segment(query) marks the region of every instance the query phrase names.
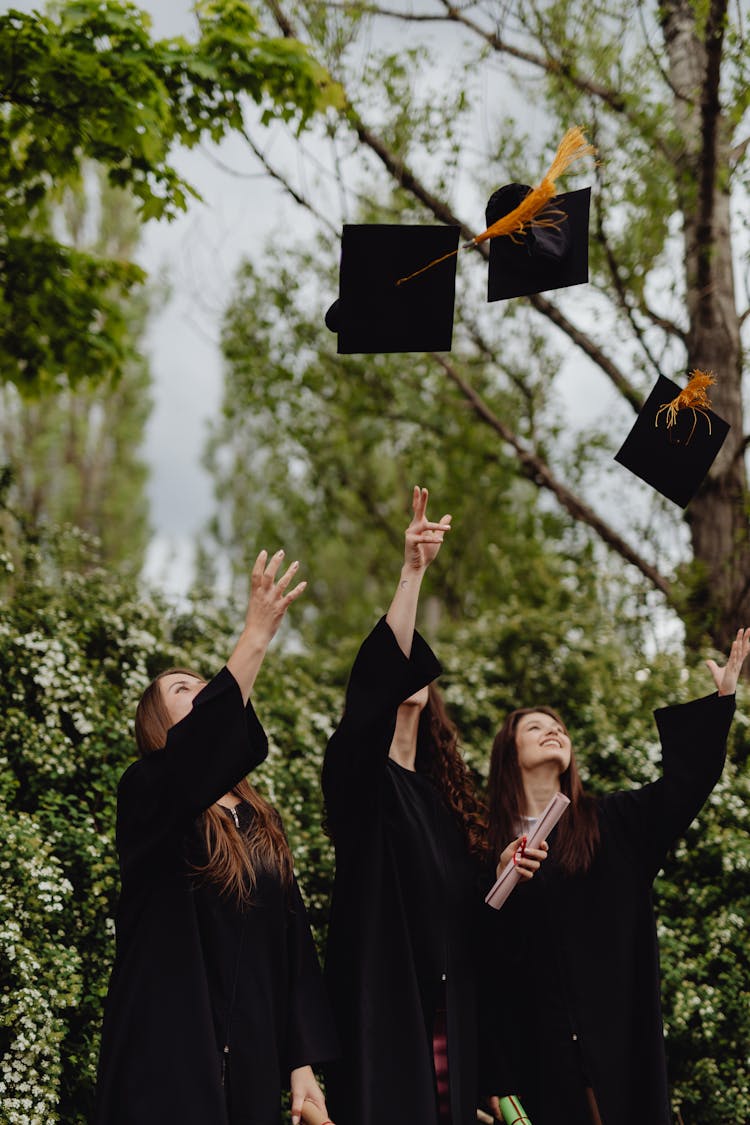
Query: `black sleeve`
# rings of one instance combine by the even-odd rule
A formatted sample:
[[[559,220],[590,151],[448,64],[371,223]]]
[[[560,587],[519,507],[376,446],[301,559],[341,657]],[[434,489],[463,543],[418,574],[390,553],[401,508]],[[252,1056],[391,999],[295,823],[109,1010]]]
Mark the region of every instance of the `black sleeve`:
[[[333,828],[337,817],[356,804],[353,798],[358,797],[360,811],[377,799],[395,727],[397,710],[401,703],[438,676],[441,671],[440,663],[422,637],[415,631],[410,657],[405,656],[386,621],[383,617],[363,643],[354,662],[347,689],[344,714],[326,749],[323,767],[322,782],[327,812]]]
[[[243,705],[240,688],[229,670],[225,667],[195,698],[192,711],[169,730],[165,747],[147,754],[127,769],[118,786],[117,841],[123,873],[130,862],[146,856],[177,829],[194,819],[266,758],[267,738],[251,704]]]
[[[305,906],[295,879],[291,890],[288,917],[289,989],[289,1003],[287,1033],[287,1063],[289,1071],[305,1065],[312,1065],[333,1060],[339,1056],[339,1045]]]
[[[662,708],[654,712],[662,747],[662,778],[642,788],[615,794],[605,799],[604,806],[626,835],[647,876],[652,880],[663,864],[669,849],[696,817],[722,773],[726,754],[726,743],[735,707],[735,695],[720,696],[716,694],[681,705]]]

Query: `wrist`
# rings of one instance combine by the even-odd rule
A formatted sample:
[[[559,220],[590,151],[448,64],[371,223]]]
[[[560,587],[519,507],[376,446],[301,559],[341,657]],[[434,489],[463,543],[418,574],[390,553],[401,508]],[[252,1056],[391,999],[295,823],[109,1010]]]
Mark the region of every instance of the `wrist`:
[[[415,583],[421,583],[423,577],[426,569],[426,565],[422,565],[415,567],[405,561],[401,568],[400,577],[400,584],[407,583],[411,584]]]
[[[247,622],[244,626],[237,643],[237,648],[242,648],[243,651],[249,654],[263,654],[267,648],[273,636],[273,631],[259,626],[257,622]]]

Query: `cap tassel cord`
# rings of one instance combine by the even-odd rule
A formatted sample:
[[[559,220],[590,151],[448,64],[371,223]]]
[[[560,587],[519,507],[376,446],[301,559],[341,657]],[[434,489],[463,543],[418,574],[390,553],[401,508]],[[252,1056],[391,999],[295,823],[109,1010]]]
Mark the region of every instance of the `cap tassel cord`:
[[[397,280],[395,285],[400,286],[425,272],[434,266],[458,254],[461,249],[474,247],[486,240],[505,235],[515,236],[522,235],[529,225],[553,227],[558,226],[565,213],[551,210],[544,213],[544,209],[557,193],[555,181],[568,169],[573,162],[587,155],[596,154],[596,147],[586,142],[583,130],[576,125],[567,131],[561,142],[551,165],[541,182],[533,188],[518,206],[492,224],[484,231],[457,249],[434,260],[411,274]]]
[[[660,416],[665,412],[667,431],[675,426],[678,419],[678,412],[684,409],[691,410],[693,415],[693,424],[685,445],[689,444],[697,425],[697,415],[700,414],[706,419],[709,435],[712,431],[711,419],[707,412],[712,406],[706,389],[717,382],[713,373],[694,369],[690,374],[690,379],[686,387],[671,401],[660,406],[656,414],[654,425],[658,427]]]

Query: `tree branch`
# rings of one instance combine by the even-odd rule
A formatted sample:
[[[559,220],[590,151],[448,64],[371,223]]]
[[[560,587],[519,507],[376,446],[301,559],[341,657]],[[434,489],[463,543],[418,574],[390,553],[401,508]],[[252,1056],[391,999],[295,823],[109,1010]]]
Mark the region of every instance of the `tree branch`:
[[[325,216],[315,208],[309,200],[294,189],[282,173],[273,167],[255,143],[250,135],[243,126],[240,131],[245,140],[270,177],[280,184],[298,204],[312,213],[318,221],[334,234],[338,234],[338,228]]]
[[[536,294],[527,298],[536,309],[561,329],[581,351],[585,354],[601,369],[636,412],[640,411],[642,404],[642,397],[620,370],[585,333],[570,322],[560,309],[541,294]]]
[[[513,448],[525,476],[538,486],[551,492],[565,509],[576,521],[586,523],[597,533],[598,537],[629,563],[633,565],[659,590],[669,599],[671,592],[671,586],[668,580],[654,567],[641,557],[606,523],[581,499],[555,478],[547,464],[536,454],[528,450],[509,427],[498,418],[472,386],[460,374],[451,362],[442,355],[431,353],[434,360],[441,366],[448,377],[454,382],[479,418],[499,435],[501,439]]]
[[[750,135],[736,145],[730,150],[729,156],[729,160],[732,165],[735,166],[743,159],[750,143]]]
[[[657,376],[662,373],[658,362],[652,353],[645,338],[645,334],[636,320],[635,311],[628,297],[628,291],[622,279],[618,263],[604,229],[602,212],[601,208],[596,207],[596,237],[604,251],[605,258],[612,283],[619,305],[626,317],[634,334],[654,372]],[[640,304],[636,308],[655,323],[658,319],[660,327],[667,331],[664,325],[672,323],[650,315],[649,310]],[[671,334],[676,335],[686,344],[685,335],[674,326]]]

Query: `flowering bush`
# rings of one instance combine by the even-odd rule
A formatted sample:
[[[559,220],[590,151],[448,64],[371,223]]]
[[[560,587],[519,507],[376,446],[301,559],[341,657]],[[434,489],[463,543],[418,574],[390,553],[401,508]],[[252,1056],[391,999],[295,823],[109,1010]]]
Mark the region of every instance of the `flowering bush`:
[[[177,611],[161,599],[92,565],[88,547],[76,533],[64,533],[43,554],[30,549],[17,570],[6,564],[0,625],[0,837],[4,842],[0,865],[0,1101],[6,1125],[81,1125],[90,1119],[101,1014],[114,948],[113,918],[118,884],[113,836],[117,779],[134,754],[132,715],[141,690],[156,672],[173,663],[187,663],[210,675],[223,664],[244,614],[202,600]],[[589,605],[586,634],[577,625],[580,606],[524,613],[509,596],[492,616],[463,625],[435,646],[445,666],[442,687],[463,735],[464,754],[480,780],[485,773],[492,736],[504,712],[520,702],[552,702],[568,719],[588,786],[599,791],[641,783],[657,775],[659,750],[651,712],[655,706],[708,693],[711,677],[697,665],[684,682],[681,658],[676,654],[653,657],[644,676],[644,657],[626,647],[604,613]],[[750,901],[750,837],[748,822],[750,726],[741,711],[748,698],[742,688],[726,773],[684,844],[680,844],[657,885],[667,1039],[675,1102],[686,1124],[725,1125],[750,1118],[748,1063],[750,952],[746,923]],[[354,639],[344,652],[287,655],[277,641],[259,677],[254,700],[269,734],[270,756],[252,779],[282,813],[318,938],[323,938],[332,872],[332,850],[321,826],[320,770],[324,746],[340,710]]]

